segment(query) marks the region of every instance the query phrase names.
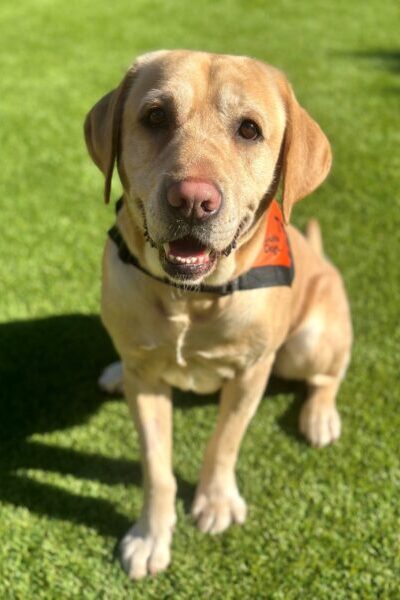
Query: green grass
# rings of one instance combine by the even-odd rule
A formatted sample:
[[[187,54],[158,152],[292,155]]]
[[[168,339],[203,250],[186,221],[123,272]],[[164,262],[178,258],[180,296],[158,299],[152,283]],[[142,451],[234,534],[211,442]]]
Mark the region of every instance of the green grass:
[[[368,599],[400,597],[399,357],[399,139],[400,57],[397,2],[372,0],[301,1],[228,0],[203,2],[131,0],[110,2],[45,0],[4,1],[0,8],[1,135],[0,344],[0,598],[175,598]],[[106,228],[113,222],[113,209],[102,206],[102,179],[85,152],[81,127],[85,113],[100,96],[115,85],[136,53],[159,47],[187,47],[258,56],[286,70],[302,102],[319,121],[332,141],[335,158],[333,173],[321,189],[295,209],[294,220],[301,227],[312,214],[321,220],[327,251],[344,275],[352,306],[356,341],[352,363],[338,400],[345,430],[339,444],[319,452],[309,448],[295,433],[302,388],[273,383],[244,441],[238,469],[238,481],[250,507],[247,524],[214,538],[201,535],[190,523],[188,512],[204,445],[215,421],[216,405],[211,400],[180,395],[176,398],[174,463],[179,485],[179,522],[173,544],[173,564],[164,575],[134,585],[128,581],[113,558],[113,546],[139,513],[141,502],[138,444],[123,401],[103,398],[96,389],[96,376],[115,355],[98,319],[100,260]]]

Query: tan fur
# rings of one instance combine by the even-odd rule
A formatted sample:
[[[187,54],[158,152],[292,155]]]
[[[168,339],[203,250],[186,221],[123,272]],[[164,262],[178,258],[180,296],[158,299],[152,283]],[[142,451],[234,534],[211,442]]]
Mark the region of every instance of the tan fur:
[[[340,421],[335,405],[336,394],[350,357],[351,327],[348,305],[340,275],[323,257],[321,240],[315,225],[310,228],[310,244],[295,228],[287,226],[296,270],[293,286],[243,291],[224,297],[175,289],[120,261],[113,241],[106,242],[103,265],[102,318],[122,359],[125,393],[139,432],[145,478],[144,508],[138,522],[121,541],[121,560],[128,574],[135,579],[166,568],[170,560],[170,545],[175,516],[175,484],[171,463],[172,442],[171,385],[201,393],[221,390],[220,410],[216,428],[207,447],[192,512],[200,530],[215,534],[245,519],[246,506],[236,486],[235,466],[241,440],[261,398],[271,370],[284,377],[307,380],[311,391],[300,416],[300,429],[312,444],[320,447],[333,441],[340,435]],[[240,224],[244,222],[236,251],[219,258],[204,283],[217,286],[250,269],[263,241],[262,216],[282,177],[284,215],[288,222],[293,204],[316,188],[328,173],[331,161],[330,145],[319,127],[298,103],[285,76],[274,68],[249,58],[180,51],[163,51],[139,57],[119,87],[96,104],[86,119],[85,134],[89,152],[106,177],[105,198],[109,196],[110,180],[115,161],[124,187],[124,206],[118,216],[118,225],[129,248],[143,266],[154,275],[165,277],[158,250],[144,240],[144,218],[151,238],[158,247],[171,235],[171,226],[164,211],[162,189],[166,174],[180,181],[190,176],[215,181],[223,192],[223,205],[207,228],[207,243],[221,251],[230,243]],[[174,115],[174,125],[164,135],[153,135],[139,122],[144,109],[168,102]],[[239,121],[249,117],[261,124],[264,140],[249,145],[235,137]]]
[[[309,243],[313,249],[319,256],[323,256],[323,245],[321,231],[318,221],[315,219],[311,219],[307,225],[306,236]]]

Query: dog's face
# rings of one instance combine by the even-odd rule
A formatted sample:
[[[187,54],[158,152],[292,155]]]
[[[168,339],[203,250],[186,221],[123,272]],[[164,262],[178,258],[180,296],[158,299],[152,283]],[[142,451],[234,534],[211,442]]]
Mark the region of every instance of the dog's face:
[[[106,175],[106,195],[108,195],[115,158],[131,214],[150,244],[157,249],[156,257],[166,274],[172,279],[198,283],[211,273],[225,256],[235,251],[248,236],[276,189],[281,175],[284,179],[283,195],[285,218],[289,218],[292,204],[315,188],[327,174],[330,164],[329,144],[319,127],[298,104],[288,83],[280,72],[257,61],[247,58],[183,51],[162,51],[143,56],[135,63],[117,89],[106,96],[89,113],[85,125],[86,140],[93,159]]]

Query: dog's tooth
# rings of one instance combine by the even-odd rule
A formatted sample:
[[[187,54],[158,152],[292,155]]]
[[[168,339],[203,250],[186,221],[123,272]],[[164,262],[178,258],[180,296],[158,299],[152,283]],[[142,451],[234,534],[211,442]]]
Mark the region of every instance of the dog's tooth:
[[[163,245],[167,257],[169,261],[176,264],[197,265],[201,265],[209,261],[209,257],[211,252],[210,250],[206,250],[203,254],[196,256],[183,256],[172,254],[168,243]]]

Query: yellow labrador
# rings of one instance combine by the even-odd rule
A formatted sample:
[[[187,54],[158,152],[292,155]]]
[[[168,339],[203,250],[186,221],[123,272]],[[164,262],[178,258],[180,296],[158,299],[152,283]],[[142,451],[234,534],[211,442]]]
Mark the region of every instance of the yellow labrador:
[[[214,534],[246,519],[246,505],[236,485],[235,468],[241,440],[263,394],[271,370],[282,377],[306,380],[310,392],[300,414],[300,430],[313,445],[325,446],[340,436],[340,419],[334,402],[349,360],[352,336],[349,309],[340,274],[324,257],[318,225],[312,221],[306,238],[288,224],[293,204],[314,190],[327,176],[331,163],[330,144],[318,125],[298,103],[283,73],[251,58],[186,51],[161,51],[139,56],[118,87],[102,98],[90,111],[85,122],[85,136],[90,155],[105,176],[105,197],[108,202],[113,171],[116,163],[124,192],[116,223],[106,244],[103,263],[102,318],[122,359],[123,387],[139,434],[144,472],[144,507],[137,523],[127,532],[120,545],[122,565],[133,580],[165,569],[170,561],[170,546],[175,520],[176,485],[171,466],[172,443],[171,386],[202,393],[221,389],[219,413],[215,430],[207,446],[192,512],[200,530]],[[103,376],[104,387],[115,385],[115,368]],[[283,219],[273,196],[281,182]]]

